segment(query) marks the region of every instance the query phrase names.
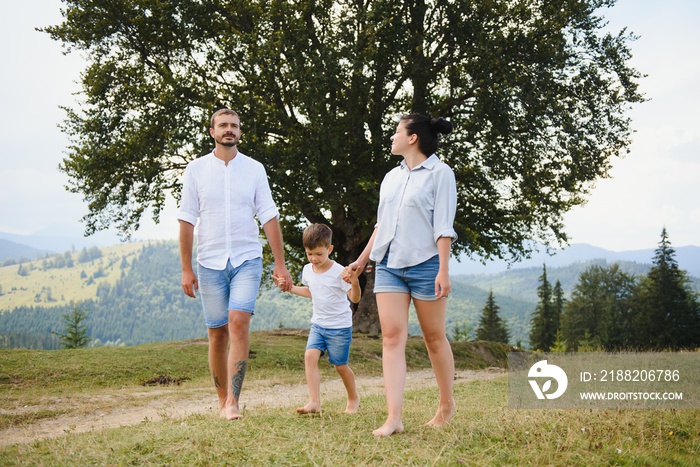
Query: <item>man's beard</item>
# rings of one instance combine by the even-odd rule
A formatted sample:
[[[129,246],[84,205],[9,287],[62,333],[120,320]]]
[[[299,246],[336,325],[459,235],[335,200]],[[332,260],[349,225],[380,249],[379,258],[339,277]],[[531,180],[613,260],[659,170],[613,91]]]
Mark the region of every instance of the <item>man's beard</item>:
[[[237,145],[238,141],[239,140],[234,137],[233,136],[233,140],[225,140],[226,136],[225,136],[215,142],[219,143],[217,144],[227,147],[233,147]]]

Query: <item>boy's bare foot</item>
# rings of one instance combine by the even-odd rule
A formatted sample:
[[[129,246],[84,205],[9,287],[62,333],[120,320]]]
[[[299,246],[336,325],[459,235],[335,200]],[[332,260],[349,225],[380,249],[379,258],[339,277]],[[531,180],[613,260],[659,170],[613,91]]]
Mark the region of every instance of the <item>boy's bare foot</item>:
[[[401,421],[394,422],[387,420],[380,428],[376,429],[372,432],[374,436],[381,437],[387,437],[392,435],[396,433],[401,433],[405,430]]]
[[[296,408],[297,413],[302,414],[314,414],[319,413],[321,412],[321,408],[319,404],[315,404],[315,403],[310,402],[305,405],[306,406]]]
[[[355,400],[348,399],[346,406],[346,410],[343,412],[346,414],[354,414],[358,412],[360,402],[360,398],[358,396]]]
[[[434,417],[430,421],[426,423],[427,426],[442,427],[449,425],[451,419],[454,414],[456,407],[454,400],[452,400],[449,406],[439,406],[437,411]]]

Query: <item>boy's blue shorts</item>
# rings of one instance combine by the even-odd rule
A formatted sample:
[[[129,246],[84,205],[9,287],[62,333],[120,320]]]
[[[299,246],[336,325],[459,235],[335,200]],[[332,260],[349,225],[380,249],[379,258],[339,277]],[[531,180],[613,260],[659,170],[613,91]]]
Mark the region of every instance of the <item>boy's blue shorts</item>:
[[[352,340],[352,327],[333,329],[325,328],[312,323],[309,333],[306,349],[317,349],[321,351],[321,355],[327,352],[329,362],[334,365],[338,366],[348,364],[349,360],[350,345]]]

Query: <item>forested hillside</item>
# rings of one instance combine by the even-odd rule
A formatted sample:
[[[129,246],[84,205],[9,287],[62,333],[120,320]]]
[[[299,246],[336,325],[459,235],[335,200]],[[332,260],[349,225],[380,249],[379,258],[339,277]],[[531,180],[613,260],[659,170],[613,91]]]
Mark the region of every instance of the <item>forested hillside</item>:
[[[197,338],[206,335],[199,301],[185,296],[180,288],[180,268],[177,242],[169,241],[126,244],[99,250],[95,248],[56,255],[31,262],[0,268],[0,347],[59,348],[59,340],[51,333],[63,331],[62,315],[77,306],[86,308],[88,333],[94,345],[134,345],[140,343]],[[511,270],[500,274],[460,276],[453,277],[453,290],[448,303],[448,333],[452,335],[457,325],[475,330],[490,291],[510,332],[511,343],[527,346],[532,315],[537,303],[537,289],[541,268]],[[308,326],[311,313],[311,301],[272,289],[261,290],[251,330],[268,330],[278,328],[303,328]],[[560,281],[566,294],[570,293],[582,271],[593,263],[577,263],[568,267],[547,269],[551,282]],[[621,267],[633,274],[645,274],[650,266],[624,262]],[[421,334],[415,315],[411,315],[410,332],[415,335]]]
[[[94,249],[68,252],[28,263],[0,268],[0,311],[0,347],[59,348],[59,340],[51,333],[63,331],[62,315],[79,305],[88,311],[87,328],[94,345],[134,345],[139,343],[196,338],[206,336],[199,300],[187,298],[181,291],[178,249],[176,241],[138,244],[127,244],[98,251]],[[308,326],[311,314],[311,301],[270,289],[261,291],[251,330],[268,330],[282,327],[303,328]],[[475,327],[489,292],[455,278],[454,291],[450,299],[448,313],[448,332],[452,331],[457,324]],[[504,318],[511,330],[514,342],[526,342],[530,317],[535,303],[496,296]],[[420,334],[418,323],[412,315],[410,330],[412,334]]]

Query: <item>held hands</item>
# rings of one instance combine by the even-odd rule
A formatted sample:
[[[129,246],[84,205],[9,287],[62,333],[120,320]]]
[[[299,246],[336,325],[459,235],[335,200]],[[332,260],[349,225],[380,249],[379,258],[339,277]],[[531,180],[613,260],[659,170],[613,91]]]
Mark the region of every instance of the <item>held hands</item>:
[[[276,276],[274,273],[272,276],[272,280],[275,284],[283,292],[289,292],[294,285],[290,276],[287,273],[287,277],[283,276]]]
[[[351,284],[355,283],[358,279],[359,275],[364,271],[365,267],[366,266],[356,261],[345,267],[341,275],[342,279],[346,282]]]

